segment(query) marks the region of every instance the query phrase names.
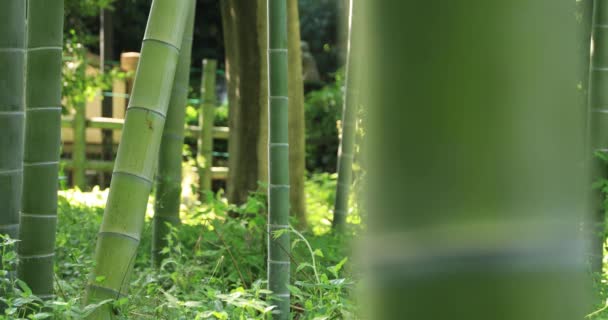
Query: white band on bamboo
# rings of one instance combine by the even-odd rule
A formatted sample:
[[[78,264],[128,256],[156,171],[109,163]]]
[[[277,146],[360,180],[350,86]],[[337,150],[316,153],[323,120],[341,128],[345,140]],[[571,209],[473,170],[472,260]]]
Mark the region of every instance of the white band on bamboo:
[[[27,112],[46,111],[60,111],[63,109],[60,107],[42,107],[38,108],[27,108],[26,111]]]
[[[41,299],[44,300],[50,300],[55,298],[57,296],[53,294],[42,294],[44,295],[37,294],[36,296]]]
[[[162,112],[152,109],[144,107],[134,106],[129,106],[127,110],[127,112],[131,110],[140,110],[145,111],[159,115],[162,119],[166,119],[166,114],[163,114]]]
[[[24,170],[20,169],[13,169],[9,170],[0,170],[0,176],[4,176],[17,174],[22,172]]]
[[[19,224],[11,224],[7,225],[0,225],[0,231],[6,230],[10,230],[17,229],[19,226]]]
[[[608,24],[597,24],[593,27],[598,28],[608,28]]]
[[[283,52],[287,53],[288,51],[288,49],[282,48],[269,48],[269,51],[272,52]]]
[[[289,143],[270,143],[270,147],[289,147]]]
[[[268,259],[267,262],[271,264],[290,265],[290,261],[279,261]]]
[[[40,47],[34,47],[26,49],[30,52],[33,51],[53,50],[57,50],[61,51],[63,48],[60,46],[42,46]]]
[[[270,96],[270,99],[285,100],[289,100],[288,96]]]
[[[25,112],[21,111],[0,111],[0,116],[21,116],[25,115]]]
[[[39,219],[56,219],[57,217],[57,215],[44,215],[25,213],[21,213],[20,215],[21,217]]]
[[[606,72],[608,71],[608,67],[592,67],[592,71]]]
[[[28,255],[19,255],[19,258],[22,259],[32,260],[39,259],[44,259],[51,258],[55,256],[55,253],[51,253],[49,254]]]
[[[121,175],[125,175],[134,177],[142,180],[148,183],[152,184],[153,182],[152,180],[144,176],[138,174],[121,171],[115,171],[111,174],[114,175],[116,174]]]
[[[290,185],[285,185],[273,184],[269,184],[269,187],[272,188],[285,188],[289,189],[290,187]]]
[[[23,48],[0,48],[0,52],[11,52],[24,53],[25,51],[25,49]]]
[[[284,293],[286,294],[274,294],[274,296],[282,298],[289,298],[290,296],[290,294],[288,293]]]
[[[23,164],[24,168],[25,166],[29,167],[36,166],[45,166],[58,165],[59,163],[59,161],[48,161],[46,162],[24,162]]]
[[[268,227],[275,229],[288,229],[291,227],[288,225],[281,225],[271,224],[267,224]]]
[[[595,149],[595,151],[603,152],[607,152],[608,154],[608,148],[598,148],[600,149]]]

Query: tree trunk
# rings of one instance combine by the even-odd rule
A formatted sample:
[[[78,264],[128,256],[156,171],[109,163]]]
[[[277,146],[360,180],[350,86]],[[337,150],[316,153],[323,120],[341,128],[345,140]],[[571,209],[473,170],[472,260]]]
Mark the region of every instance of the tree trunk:
[[[273,319],[290,320],[290,295],[288,287],[290,276],[290,262],[289,251],[290,247],[289,206],[290,195],[289,148],[289,120],[290,106],[288,94],[289,88],[288,21],[287,0],[268,0],[268,24],[269,98],[269,134],[268,151],[269,155],[268,224],[268,287],[273,293],[272,302],[277,306],[273,313]],[[275,235],[276,232],[284,232],[279,235]]]
[[[505,1],[461,0],[437,2],[405,0],[401,1],[360,1],[370,35],[366,42],[366,65],[365,84],[360,87],[374,104],[366,106],[369,114],[367,132],[369,239],[367,246],[371,319],[561,320],[582,319],[586,312],[588,291],[585,270],[584,244],[578,228],[587,209],[589,183],[584,128],[586,120],[576,88],[582,64],[578,47],[582,31],[575,21],[575,0],[517,0]],[[608,51],[596,44],[595,55],[604,56]]]
[[[23,163],[23,188],[18,251],[19,255],[18,277],[26,282],[34,294],[43,299],[53,298],[55,237],[57,220],[57,202],[61,123],[61,95],[62,81],[61,77],[62,59],[64,7],[64,0],[29,0],[27,7],[28,24],[27,29],[26,78],[26,91],[25,100],[26,106],[25,149]]]
[[[22,161],[24,132],[24,100],[25,36],[25,28],[26,6],[23,0],[4,1],[0,13],[0,151],[0,202],[0,234],[16,238],[18,234],[19,212],[21,207],[22,173]]]
[[[182,152],[184,141],[184,132],[186,108],[188,97],[190,74],[193,30],[195,17],[194,10],[189,13],[186,27],[181,44],[181,48],[167,115],[161,140],[158,161],[158,169],[156,181],[156,192],[153,228],[152,264],[159,267],[165,255],[160,252],[168,245],[166,238],[170,231],[168,224],[177,226],[180,222],[181,187],[182,177]]]
[[[306,150],[305,149],[305,125],[304,92],[302,65],[301,40],[300,35],[300,25],[297,0],[288,0],[287,8],[288,12],[288,36],[289,58],[289,146],[289,159],[290,165],[289,169],[290,189],[290,208],[291,214],[297,218],[298,224],[298,228],[303,229],[307,227],[306,204],[306,200],[304,184],[306,176],[305,165]]]
[[[189,12],[193,12],[195,2],[191,0],[153,0],[141,52],[141,57],[135,78],[133,93],[129,102],[125,123],[117,156],[103,220],[98,237],[95,259],[96,263],[89,282],[85,302],[90,303],[119,298],[127,293],[129,285],[129,276],[132,269],[144,222],[145,213],[156,170],[162,134],[179,56],[180,48],[187,18]],[[88,319],[109,319],[113,318],[111,305],[106,304],[94,312]]]
[[[250,192],[259,190],[258,182],[266,182],[268,157],[266,148],[268,124],[267,113],[267,62],[265,58],[265,52],[267,44],[266,25],[266,0],[260,0],[242,1],[238,0],[225,0],[221,2],[225,45],[226,51],[226,64],[228,87],[230,139],[229,140],[229,170],[227,182],[227,196],[230,203],[240,204],[245,203]]]

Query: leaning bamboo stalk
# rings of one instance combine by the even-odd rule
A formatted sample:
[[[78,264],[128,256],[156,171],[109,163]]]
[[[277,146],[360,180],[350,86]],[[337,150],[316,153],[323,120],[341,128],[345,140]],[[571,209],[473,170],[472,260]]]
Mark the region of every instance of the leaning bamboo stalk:
[[[89,304],[107,299],[116,299],[127,294],[130,275],[141,236],[148,199],[152,188],[162,134],[174,79],[188,12],[193,10],[194,0],[153,0],[141,52],[141,58],[137,69],[133,91],[128,107],[124,129],[118,151],[103,221],[99,232],[95,257],[96,264],[89,282],[85,301]],[[111,305],[104,305],[88,317],[88,319],[111,319],[113,315]]]
[[[22,211],[20,215],[20,227],[18,252],[19,256],[18,275],[20,279],[26,282],[34,294],[43,299],[53,298],[55,237],[57,218],[57,201],[61,124],[61,78],[63,34],[64,0],[28,0],[27,13],[28,18],[26,62],[26,89],[25,102],[26,106],[25,149],[23,161],[23,180]]]
[[[13,238],[17,238],[21,201],[22,175],[22,166],[24,114],[24,95],[25,35],[25,2],[21,0],[11,0],[3,2],[0,12],[0,151],[0,201],[0,235],[7,235]]]
[[[212,166],[213,148],[213,129],[215,114],[215,108],[217,103],[215,90],[216,78],[217,61],[212,59],[208,60],[203,60],[203,70],[201,90],[201,100],[199,114],[199,124],[201,128],[197,147],[199,154],[197,158],[197,162],[200,182],[199,183],[199,200],[204,201],[206,197],[206,192],[211,191],[212,181],[212,174],[211,170]]]
[[[152,261],[153,266],[159,266],[165,256],[161,252],[168,244],[166,237],[171,232],[168,225],[178,225],[180,221],[181,186],[182,174],[182,151],[184,140],[184,131],[186,107],[188,98],[191,58],[193,29],[195,16],[195,9],[189,12],[185,31],[183,35],[180,54],[176,72],[167,115],[160,146],[158,168],[156,183],[156,193],[153,224]]]
[[[290,319],[290,295],[288,287],[290,276],[290,268],[289,251],[290,247],[289,224],[290,195],[289,174],[289,142],[288,125],[289,121],[288,72],[287,5],[287,0],[268,0],[268,24],[269,100],[269,135],[268,150],[269,154],[268,223],[268,286],[273,293],[273,303],[277,307],[273,313],[274,319]]]
[[[348,214],[350,192],[352,181],[352,167],[354,156],[354,144],[356,129],[356,114],[357,90],[354,85],[356,76],[354,72],[356,70],[353,57],[358,53],[353,48],[353,30],[355,26],[353,22],[354,14],[354,0],[349,0],[349,20],[348,35],[347,56],[345,70],[345,88],[341,126],[341,138],[338,153],[338,177],[337,182],[333,216],[333,228],[337,231],[343,231],[346,226],[346,217]]]

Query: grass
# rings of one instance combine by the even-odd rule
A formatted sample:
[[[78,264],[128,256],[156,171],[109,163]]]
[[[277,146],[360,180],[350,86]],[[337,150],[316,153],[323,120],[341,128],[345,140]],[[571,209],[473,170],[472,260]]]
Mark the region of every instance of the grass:
[[[168,238],[170,244],[165,250],[169,257],[158,270],[150,266],[151,234],[150,219],[153,208],[150,204],[144,234],[136,260],[130,287],[130,297],[107,303],[114,303],[120,319],[270,319],[272,308],[269,303],[266,287],[266,266],[265,202],[263,195],[255,194],[242,206],[229,205],[220,194],[207,205],[194,204],[182,207],[183,224],[172,231]],[[93,255],[96,237],[103,213],[107,191],[95,189],[91,193],[72,190],[62,191],[60,195],[56,258],[56,300],[43,302],[32,294],[24,283],[9,278],[17,261],[11,249],[17,243],[6,238],[1,246],[4,269],[1,286],[6,293],[0,299],[5,305],[4,315],[0,315],[0,319],[80,319],[97,306],[82,306],[82,299],[89,274],[94,262]],[[316,320],[353,318],[357,310],[352,295],[358,273],[352,263],[349,241],[362,227],[352,224],[352,233],[341,236],[332,235],[329,231],[335,177],[321,174],[312,176],[306,184],[311,229],[293,235],[292,278],[292,311],[295,319],[311,319]],[[236,212],[236,217],[228,216],[226,212]],[[355,209],[352,216],[358,216]]]

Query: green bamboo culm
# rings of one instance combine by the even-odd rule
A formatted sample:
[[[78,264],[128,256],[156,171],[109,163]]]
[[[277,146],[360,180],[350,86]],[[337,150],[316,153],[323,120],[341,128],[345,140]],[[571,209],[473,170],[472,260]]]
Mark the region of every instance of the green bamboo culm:
[[[0,151],[0,203],[0,234],[14,238],[18,237],[19,215],[21,204],[22,176],[22,158],[24,134],[24,89],[26,5],[24,0],[8,0],[2,2],[2,10],[0,10]]]
[[[593,52],[591,58],[590,71],[589,96],[588,101],[591,120],[590,125],[591,134],[590,141],[592,152],[608,155],[608,26],[608,2],[604,0],[595,0],[593,8],[592,30],[593,46]],[[592,215],[591,221],[592,225],[591,258],[591,266],[593,271],[601,273],[603,265],[605,214],[604,200],[605,196],[600,188],[594,191],[591,205]],[[607,166],[605,161],[595,156],[591,162],[593,182],[608,178]]]
[[[166,255],[161,252],[168,246],[166,238],[170,231],[170,225],[178,225],[180,221],[181,186],[182,174],[182,154],[184,135],[185,116],[189,87],[193,29],[195,17],[195,8],[189,11],[186,27],[181,44],[181,49],[165,123],[160,146],[158,161],[158,170],[156,180],[156,194],[154,210],[153,229],[152,260],[153,266],[159,266]],[[196,5],[194,0],[191,5]]]
[[[162,134],[179,56],[182,39],[189,10],[193,11],[193,0],[153,0],[145,34],[131,98],[129,103],[123,132],[117,155],[105,212],[98,237],[95,258],[96,263],[89,281],[85,302],[93,303],[109,299],[116,299],[128,294],[129,278],[141,236],[148,199],[150,194],[156,169]],[[96,310],[88,319],[113,319],[112,306],[106,304]]]
[[[199,137],[197,146],[198,152],[197,162],[199,175],[199,198],[203,203],[206,198],[206,192],[211,191],[212,183],[211,168],[212,170],[213,144],[213,129],[215,114],[215,109],[217,104],[216,89],[216,77],[217,61],[212,59],[208,60],[206,58],[203,62],[203,71],[201,89],[201,101],[199,113],[199,124],[201,128],[201,132]]]
[[[86,102],[84,99],[73,104],[74,111],[73,132],[72,159],[73,160],[72,177],[73,186],[78,188],[83,191],[87,188],[86,171],[86,143]],[[80,77],[84,78],[86,74],[87,62],[87,50],[84,45],[80,44],[77,50],[78,50],[82,59],[77,67],[77,71]],[[82,83],[80,88],[84,89],[84,85]]]
[[[579,47],[582,25],[576,22],[574,0],[520,0],[498,1],[475,0],[427,1],[356,1],[370,33],[364,44],[366,64],[357,64],[361,72],[360,96],[365,109],[365,162],[367,171],[365,201],[369,214],[365,240],[367,281],[365,300],[370,319],[463,320],[563,320],[582,319],[593,310],[589,298],[591,282],[587,278],[585,248],[580,226],[588,210],[590,184],[585,129],[587,116],[577,88],[583,63]],[[595,54],[608,54],[596,45]]]
[[[290,248],[289,203],[290,192],[289,177],[289,149],[288,118],[289,104],[288,93],[287,0],[268,0],[268,19],[269,37],[268,41],[269,81],[269,135],[268,150],[269,154],[268,221],[268,287],[273,293],[272,303],[277,306],[272,315],[277,319],[290,319],[290,294],[288,288],[290,277],[290,265],[289,252]]]
[[[338,154],[338,178],[336,188],[336,195],[334,204],[333,221],[333,228],[337,231],[343,231],[346,226],[346,218],[348,213],[349,201],[352,179],[352,167],[354,156],[354,144],[356,129],[356,106],[358,99],[355,84],[356,75],[354,65],[358,65],[354,61],[355,56],[359,56],[352,46],[355,39],[353,36],[353,30],[357,26],[353,22],[354,14],[355,10],[354,5],[354,0],[349,1],[348,39],[345,78],[346,85],[344,97],[341,126],[342,127],[341,138]]]
[[[26,109],[25,142],[23,161],[23,187],[18,250],[19,257],[18,274],[19,278],[27,283],[34,294],[43,299],[53,298],[55,237],[57,220],[57,201],[61,124],[61,94],[62,82],[61,78],[63,34],[64,0],[28,0],[27,11],[28,22],[27,28],[26,75],[25,105]]]

